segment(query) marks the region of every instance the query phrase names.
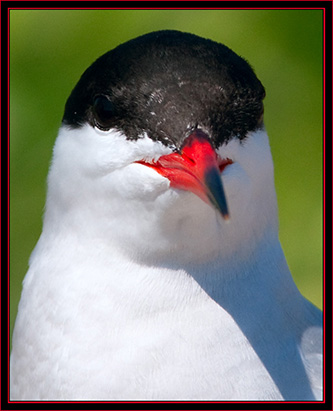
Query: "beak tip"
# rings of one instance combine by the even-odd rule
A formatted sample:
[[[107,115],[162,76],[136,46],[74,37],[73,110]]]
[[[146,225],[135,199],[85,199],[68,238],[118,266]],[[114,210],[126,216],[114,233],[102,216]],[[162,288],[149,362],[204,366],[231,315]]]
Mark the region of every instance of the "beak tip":
[[[230,223],[230,214],[228,213],[223,213],[222,216],[224,220],[226,223]]]
[[[218,168],[213,167],[206,171],[204,180],[205,184],[205,189],[207,197],[210,203],[215,207],[222,217],[227,223],[230,218],[230,216],[227,203],[222,181]]]

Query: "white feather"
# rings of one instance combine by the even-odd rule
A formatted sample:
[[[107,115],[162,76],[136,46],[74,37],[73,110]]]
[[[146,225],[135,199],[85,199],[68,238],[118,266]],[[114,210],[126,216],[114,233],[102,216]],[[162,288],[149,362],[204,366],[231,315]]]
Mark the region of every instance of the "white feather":
[[[236,138],[220,148],[219,155],[234,160],[221,175],[232,217],[227,225],[216,212],[192,193],[170,188],[169,181],[148,167],[132,162],[157,158],[172,151],[145,136],[136,141],[129,141],[119,132],[102,133],[87,125],[75,131],[62,126],[57,140],[48,180],[48,190],[43,231],[30,260],[30,267],[25,280],[13,337],[11,361],[11,399],[32,400],[87,399],[94,400],[137,399],[182,400],[321,400],[321,313],[300,295],[292,279],[279,242],[276,199],[271,155],[265,130],[250,133],[242,145]]]

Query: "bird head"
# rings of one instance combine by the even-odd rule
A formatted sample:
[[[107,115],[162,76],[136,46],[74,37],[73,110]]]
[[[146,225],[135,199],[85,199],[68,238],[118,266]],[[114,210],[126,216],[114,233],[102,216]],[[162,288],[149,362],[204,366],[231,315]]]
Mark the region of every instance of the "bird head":
[[[176,31],[161,31],[142,36],[121,45],[100,57],[86,70],[73,90],[66,104],[63,121],[55,146],[52,166],[49,176],[49,186],[45,220],[58,226],[66,222],[67,226],[79,227],[84,234],[119,241],[132,251],[139,247],[141,254],[164,252],[180,249],[204,255],[210,250],[231,250],[244,238],[250,240],[264,232],[268,226],[276,227],[276,203],[273,176],[273,169],[268,140],[263,121],[263,101],[266,91],[248,63],[224,45],[189,34]]]

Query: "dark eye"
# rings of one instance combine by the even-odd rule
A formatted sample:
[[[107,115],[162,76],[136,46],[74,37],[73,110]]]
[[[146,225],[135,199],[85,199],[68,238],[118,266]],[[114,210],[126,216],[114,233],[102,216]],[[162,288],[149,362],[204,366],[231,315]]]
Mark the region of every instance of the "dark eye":
[[[112,103],[107,97],[103,95],[98,95],[100,96],[95,97],[93,105],[93,110],[95,118],[95,125],[102,130],[106,130],[110,129],[112,125],[112,121],[114,114],[114,108]]]

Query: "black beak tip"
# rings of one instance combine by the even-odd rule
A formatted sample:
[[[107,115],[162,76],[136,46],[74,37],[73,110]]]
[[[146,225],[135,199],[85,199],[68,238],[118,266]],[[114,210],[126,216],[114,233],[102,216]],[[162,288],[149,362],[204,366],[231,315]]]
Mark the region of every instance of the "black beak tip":
[[[214,167],[206,171],[205,176],[205,182],[207,190],[207,195],[211,203],[221,214],[224,220],[227,221],[230,219],[230,216],[223,186],[219,171]]]

